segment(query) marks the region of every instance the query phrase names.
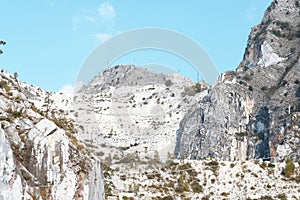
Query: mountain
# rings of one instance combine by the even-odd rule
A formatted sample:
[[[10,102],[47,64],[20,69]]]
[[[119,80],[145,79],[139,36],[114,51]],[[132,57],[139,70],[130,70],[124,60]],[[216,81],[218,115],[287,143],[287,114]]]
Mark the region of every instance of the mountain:
[[[56,103],[50,98],[61,96],[61,98],[56,98],[56,102],[60,100],[65,101],[63,95],[49,93],[37,87],[18,81],[17,78],[2,70],[0,73],[0,145],[0,199],[6,200],[29,199],[104,199],[104,186],[102,170],[99,159],[89,156],[88,152],[85,148],[73,135],[76,131],[74,128],[73,121],[60,111],[51,108]]]
[[[75,119],[76,123],[81,130],[77,135],[80,140],[88,146],[95,153],[107,156],[107,152],[113,155],[119,156],[136,152],[143,156],[151,155],[157,150],[161,157],[166,158],[168,153],[172,153],[175,146],[175,133],[180,121],[188,109],[190,103],[195,102],[195,96],[202,97],[209,86],[203,82],[195,84],[189,79],[176,74],[157,74],[149,71],[143,68],[130,65],[120,65],[106,70],[97,76],[89,83],[82,88],[75,96]]]
[[[249,37],[248,43],[243,60],[237,70],[223,73],[220,77],[218,82],[200,102],[190,109],[180,124],[175,152],[176,156],[194,159],[213,158],[230,161],[259,159],[275,161],[282,161],[289,157],[296,161],[300,159],[300,86],[299,46],[300,38],[300,12],[299,1],[274,0],[267,10],[261,23],[253,28]]]
[[[253,28],[250,35],[243,60],[235,71],[226,71],[218,77],[215,85],[210,86],[203,82],[194,83],[189,79],[177,74],[157,74],[138,66],[128,65],[119,65],[107,69],[97,75],[73,95],[46,91],[42,89],[20,81],[14,76],[2,70],[0,76],[0,199],[30,199],[34,200],[63,199],[155,200],[192,199],[300,199],[299,185],[300,181],[300,84],[299,50],[300,30],[299,22],[300,2],[292,0],[274,0],[265,13],[262,23]]]

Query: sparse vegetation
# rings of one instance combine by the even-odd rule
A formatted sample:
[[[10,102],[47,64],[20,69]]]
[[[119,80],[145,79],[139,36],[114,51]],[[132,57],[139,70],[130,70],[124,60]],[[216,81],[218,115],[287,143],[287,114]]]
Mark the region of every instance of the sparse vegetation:
[[[184,87],[184,92],[181,94],[183,97],[187,95],[189,96],[193,96],[197,93],[199,93],[205,90],[207,90],[207,87],[202,85],[201,82],[198,82],[196,83],[190,87]]]
[[[82,151],[84,148],[84,146],[76,139],[72,133],[68,132],[66,132],[66,134],[70,140],[73,145],[77,147],[76,148],[80,151]]]
[[[47,198],[47,191],[45,187],[42,187],[39,189],[40,195],[41,196],[43,200],[46,200]]]
[[[11,115],[11,117],[15,118],[19,118],[23,116],[24,112],[23,114],[23,109],[18,110],[14,110],[11,108],[7,108],[9,109],[5,110],[7,113]]]

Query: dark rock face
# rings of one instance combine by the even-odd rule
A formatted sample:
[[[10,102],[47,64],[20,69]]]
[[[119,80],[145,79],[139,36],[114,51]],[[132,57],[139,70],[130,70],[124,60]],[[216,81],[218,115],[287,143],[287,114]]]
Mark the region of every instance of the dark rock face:
[[[197,159],[203,159],[209,157],[227,160],[238,160],[257,159],[282,161],[288,156],[295,160],[300,160],[300,131],[299,127],[300,111],[300,89],[299,84],[300,72],[299,59],[300,29],[300,8],[295,1],[275,0],[266,12],[261,24],[253,28],[249,38],[244,58],[236,72],[226,72],[219,77],[218,82],[202,100],[189,111],[183,119],[177,132],[177,142],[175,154],[186,158]]]
[[[296,97],[299,98],[300,98],[300,86],[299,86],[295,94]]]
[[[255,152],[255,158],[262,158],[266,160],[270,160],[270,150],[269,146],[270,130],[270,118],[269,109],[265,106],[259,110],[259,111],[255,121],[255,127],[253,130],[256,135],[261,139],[261,143],[257,144]]]

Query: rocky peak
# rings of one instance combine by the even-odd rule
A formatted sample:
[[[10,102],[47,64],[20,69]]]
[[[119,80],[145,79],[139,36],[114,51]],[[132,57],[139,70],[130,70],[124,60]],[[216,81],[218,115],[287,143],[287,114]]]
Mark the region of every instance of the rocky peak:
[[[90,83],[83,87],[81,91],[90,92],[90,91],[97,92],[108,88],[112,86],[117,88],[123,86],[140,86],[154,84],[164,84],[168,82],[173,79],[182,83],[186,82],[190,84],[193,82],[189,79],[181,76],[177,74],[158,74],[150,71],[145,68],[132,65],[116,65],[118,66],[111,67],[106,69],[101,73],[96,76]]]
[[[237,70],[242,70],[248,68],[246,67],[261,66],[266,67],[278,64],[278,63],[287,59],[292,56],[299,55],[300,27],[300,4],[298,0],[274,0],[267,10],[261,23],[252,28],[251,33],[248,40],[248,44],[245,52],[243,60]]]
[[[244,58],[236,72],[225,72],[219,78],[218,82],[202,100],[188,112],[181,122],[177,135],[177,145],[175,151],[177,155],[187,158],[200,159],[212,157],[224,160],[248,160],[261,158],[267,160],[282,161],[289,156],[294,160],[299,160],[300,156],[299,150],[300,144],[299,132],[300,128],[300,104],[298,96],[300,71],[299,63],[300,17],[300,10],[299,1],[275,0],[267,10],[261,23],[253,28],[250,35]]]

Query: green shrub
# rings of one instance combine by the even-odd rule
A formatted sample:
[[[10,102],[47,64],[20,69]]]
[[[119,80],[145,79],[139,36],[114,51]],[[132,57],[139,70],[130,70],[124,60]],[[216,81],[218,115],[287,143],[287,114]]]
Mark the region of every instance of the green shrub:
[[[175,188],[175,192],[180,193],[182,193],[186,191],[186,192],[190,191],[188,183],[183,183],[179,185]]]
[[[210,195],[202,197],[202,200],[209,200],[210,199]]]
[[[215,160],[211,161],[207,163],[206,164],[206,165],[211,166],[218,166],[219,165],[218,161],[213,161]]]
[[[169,79],[165,81],[165,85],[168,87],[172,85],[172,81]]]
[[[225,192],[222,192],[221,195],[227,197],[229,196],[229,193]]]
[[[27,181],[30,179],[31,179],[31,175],[27,172],[25,172],[22,174],[24,179]]]
[[[253,91],[253,87],[251,86],[249,86],[248,89],[249,91]]]
[[[123,196],[123,198],[121,199],[126,200],[134,200],[134,198],[132,197]]]
[[[199,93],[199,92],[203,91],[203,89],[201,83],[197,82],[194,86],[193,84],[193,88],[195,92],[195,93]]]
[[[194,96],[196,93],[192,87],[184,87],[184,97],[186,95],[190,96]]]
[[[178,169],[181,170],[185,170],[193,168],[192,167],[190,163],[186,163],[179,165]]]
[[[261,200],[273,200],[272,196],[266,195],[264,196],[262,196],[258,199]]]
[[[126,179],[126,175],[122,174],[124,175],[120,175],[120,179],[123,181],[127,180]]]
[[[266,162],[262,162],[260,165],[260,166],[262,169],[266,169],[267,165]]]
[[[198,193],[204,192],[203,191],[203,187],[197,182],[193,182],[191,183],[191,187],[193,191],[193,192]]]
[[[287,198],[286,194],[282,193],[283,194],[279,194],[275,197],[281,200],[287,200]]]
[[[274,168],[275,166],[276,165],[272,163],[268,163],[268,167],[270,168]]]
[[[0,88],[4,88],[6,92],[10,92],[11,88],[10,87],[6,81],[2,80],[0,83]]]
[[[161,199],[163,200],[173,200],[173,197],[169,195],[170,196],[166,196]]]
[[[287,177],[292,177],[290,176],[294,175],[295,170],[295,166],[293,162],[289,156],[286,160],[286,164],[284,170],[284,175]]]
[[[268,90],[268,87],[266,86],[264,86],[260,89],[263,91],[264,91]]]

